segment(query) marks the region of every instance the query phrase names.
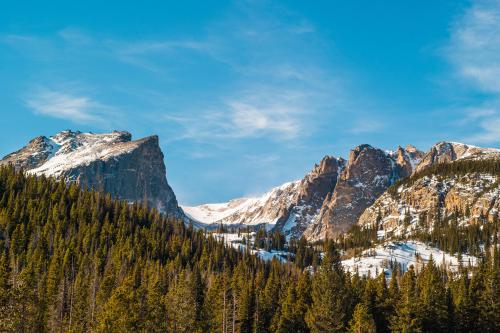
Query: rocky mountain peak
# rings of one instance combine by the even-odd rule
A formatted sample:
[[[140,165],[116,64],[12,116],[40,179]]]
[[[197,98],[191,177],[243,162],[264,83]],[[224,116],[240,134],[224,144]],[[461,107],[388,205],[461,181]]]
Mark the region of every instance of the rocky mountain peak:
[[[354,224],[365,209],[369,206],[391,185],[393,181],[399,177],[397,165],[393,159],[392,155],[366,144],[355,147],[350,153],[349,159],[347,164],[342,172],[333,191],[326,195],[320,211],[315,221],[306,231],[306,236],[311,239],[321,239],[325,237],[331,237],[335,235],[346,231]]]
[[[269,228],[273,228],[282,232],[289,237],[300,237],[317,215],[327,195],[332,192],[336,185],[340,173],[345,166],[345,159],[329,156],[325,156],[303,179],[282,185],[272,189],[261,197],[237,199],[221,204],[209,204],[192,207],[183,207],[184,211],[194,220],[210,225],[226,224],[235,225],[260,225],[265,224]]]
[[[328,156],[323,157],[319,164],[315,164],[314,168],[313,169],[309,174],[311,176],[316,176],[328,174],[332,173],[336,173],[338,171],[339,167],[343,167],[346,161],[342,158],[336,158],[332,156]]]
[[[75,182],[84,188],[102,189],[115,197],[129,201],[147,201],[151,207],[156,207],[161,211],[181,216],[182,212],[178,207],[175,196],[167,181],[163,154],[160,148],[158,137],[155,135],[132,141],[132,135],[125,131],[117,131],[99,134],[66,130],[49,137],[41,136],[34,138],[24,147],[17,151],[6,156],[1,160],[0,164],[11,164],[17,169],[22,168],[31,174],[42,175],[63,179],[68,182]]]
[[[374,150],[374,149],[371,145],[367,144],[363,144],[358,146],[351,150],[349,156],[348,161],[348,165],[353,165],[358,158],[360,158],[360,156],[364,154],[368,154],[369,152]]]
[[[409,154],[423,154],[423,152],[419,151],[416,147],[410,144],[408,144],[407,146],[406,144],[405,151]]]
[[[424,155],[421,162],[417,165],[416,170],[417,172],[436,164],[447,163],[464,158],[480,158],[485,155],[496,154],[500,153],[500,149],[490,148],[483,148],[471,145],[461,143],[441,141],[432,146],[428,153]]]
[[[396,150],[392,155],[398,168],[397,172],[398,174],[398,178],[403,178],[408,176],[412,174],[415,169],[417,164],[423,159],[424,153],[420,151],[415,147],[411,145],[407,145],[404,149],[399,145]]]
[[[365,178],[369,177],[368,172],[375,170],[380,170],[382,167],[381,173],[386,174],[386,170],[391,168],[390,158],[388,156],[384,151],[373,147],[367,144],[363,144],[351,150],[347,166],[341,177],[344,179]]]

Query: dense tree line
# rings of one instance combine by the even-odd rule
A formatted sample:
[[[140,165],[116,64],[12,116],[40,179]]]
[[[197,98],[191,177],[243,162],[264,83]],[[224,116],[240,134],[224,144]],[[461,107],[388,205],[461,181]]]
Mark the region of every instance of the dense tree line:
[[[418,228],[407,237],[417,239],[453,254],[461,254],[465,253],[477,256],[484,252],[483,248],[490,248],[493,243],[498,243],[498,237],[500,230],[500,220],[497,215],[491,222],[484,218],[480,218],[478,223],[474,223],[461,225],[460,220],[466,220],[470,218],[470,213],[457,211],[447,214],[442,214],[438,206],[433,212],[422,214],[418,217]]]
[[[396,270],[389,282],[384,274],[370,279],[344,273],[336,244],[327,241],[322,244],[322,259],[311,254],[311,248],[300,239],[293,245],[301,255],[301,266],[311,263],[305,270],[294,263],[264,262],[247,253],[231,249],[204,232],[170,219],[142,205],[118,201],[103,193],[79,190],[76,185],[69,185],[42,177],[37,178],[0,167],[0,332],[206,332],[237,333],[336,332],[495,332],[500,330],[500,265],[497,243],[491,245],[477,268],[462,267],[460,274],[451,274],[431,262],[418,271],[412,268],[404,274]]]

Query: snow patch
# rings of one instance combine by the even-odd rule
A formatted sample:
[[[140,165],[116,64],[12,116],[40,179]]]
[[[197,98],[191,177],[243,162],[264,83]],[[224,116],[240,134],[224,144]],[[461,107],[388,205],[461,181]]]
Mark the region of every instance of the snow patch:
[[[404,272],[412,265],[418,270],[432,258],[437,266],[445,266],[453,271],[457,271],[460,263],[464,266],[477,264],[477,257],[463,255],[460,262],[457,256],[440,250],[417,241],[406,241],[400,242],[392,241],[364,251],[358,256],[342,261],[342,264],[346,270],[352,273],[358,273],[362,276],[370,276],[374,277],[383,271],[390,276],[394,265],[399,264]]]

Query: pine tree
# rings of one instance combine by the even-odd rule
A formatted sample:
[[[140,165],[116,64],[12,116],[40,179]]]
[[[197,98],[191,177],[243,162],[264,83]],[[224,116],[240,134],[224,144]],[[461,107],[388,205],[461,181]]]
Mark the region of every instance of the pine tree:
[[[435,265],[432,256],[431,256],[428,263],[423,269],[416,282],[418,290],[418,315],[421,326],[423,332],[446,332],[449,325],[448,318],[447,293],[439,271]]]
[[[400,332],[404,333],[417,332],[421,332],[421,326],[418,318],[418,314],[416,288],[416,279],[413,265],[409,269],[402,277],[400,289],[400,298],[396,304],[395,315],[391,321],[390,327],[393,332]]]
[[[189,282],[189,276],[187,271],[183,271],[176,282],[170,286],[168,292],[165,297],[165,304],[167,312],[167,323],[169,331],[177,333],[185,333],[196,332],[196,319],[193,310],[193,306],[196,302],[194,293]]]
[[[310,283],[308,274],[306,273],[301,275],[297,284],[291,283],[288,288],[282,307],[279,321],[277,326],[276,333],[303,333],[308,332],[308,329],[304,319],[306,314],[310,296]]]
[[[326,254],[320,267],[318,272],[315,273],[312,279],[312,289],[311,287],[312,302],[311,306],[306,315],[306,321],[312,333],[317,333],[342,332],[346,329],[349,307],[349,297],[348,286],[345,280],[345,276],[342,269],[339,256],[331,243]]]
[[[372,315],[370,313],[367,306],[363,303],[358,303],[355,308],[352,320],[350,322],[349,328],[349,332],[354,333],[377,333],[376,325]]]
[[[142,330],[144,322],[141,319],[141,297],[142,290],[137,288],[133,276],[127,276],[119,287],[115,289],[104,307],[101,315],[98,321],[97,332],[137,332]]]

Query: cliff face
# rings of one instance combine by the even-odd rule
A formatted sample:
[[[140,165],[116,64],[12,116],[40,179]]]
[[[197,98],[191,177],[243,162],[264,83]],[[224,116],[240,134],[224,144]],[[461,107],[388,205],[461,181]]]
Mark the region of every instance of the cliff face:
[[[346,161],[341,158],[336,158],[329,156],[325,156],[319,164],[315,165],[314,169],[302,179],[298,187],[298,191],[294,194],[292,204],[278,222],[276,228],[288,235],[296,238],[300,237],[316,218],[328,194],[332,192],[337,186],[340,173],[344,169]]]
[[[2,158],[0,164],[12,164],[16,168],[22,168],[29,173],[54,177],[77,183],[83,188],[92,188],[105,191],[117,198],[129,201],[147,201],[150,207],[155,207],[165,213],[182,216],[182,211],[178,207],[176,198],[166,179],[166,170],[157,135],[133,141],[129,132],[115,132],[104,134],[96,134],[67,131],[63,131],[49,138],[41,136],[30,141],[27,146]]]
[[[492,148],[482,148],[459,143],[439,142],[430,149],[424,156],[409,180],[385,193],[371,206],[363,212],[359,219],[358,224],[363,227],[374,227],[380,230],[384,237],[407,235],[415,230],[423,228],[431,228],[437,214],[444,218],[453,214],[459,214],[458,221],[460,225],[479,223],[497,220],[500,207],[500,181],[498,174],[483,170],[482,160],[500,164],[500,150]],[[424,171],[430,167],[441,164],[458,163],[469,162],[475,166],[467,173],[441,175],[439,169],[434,174]]]
[[[403,169],[396,164],[392,156],[381,150],[374,148],[369,145],[360,145],[351,151],[346,168],[341,173],[335,189],[329,193],[324,202],[315,223],[310,226],[305,235],[310,239],[315,240],[333,236],[340,233],[346,232],[352,225],[356,223],[358,218],[366,208],[372,204],[393,182],[401,176],[399,174]]]
[[[382,235],[386,237],[405,235],[419,228],[430,227],[436,215],[440,214],[443,218],[455,212],[459,213],[459,225],[474,223],[480,223],[497,219],[500,208],[500,181],[499,176],[483,172],[473,172],[463,175],[453,175],[449,176],[431,175],[420,177],[411,183],[403,184],[393,191],[384,193],[379,199],[360,216],[358,224],[363,227],[374,227],[382,231]]]
[[[255,225],[266,224],[269,229],[278,230],[289,237],[298,238],[304,235],[308,239],[315,240],[333,236],[346,231],[356,222],[361,214],[396,180],[410,175],[424,154],[411,145],[404,149],[400,147],[394,152],[385,152],[367,145],[360,145],[351,151],[348,161],[326,155],[302,180],[291,182],[275,188],[259,198],[245,198],[232,200],[228,203],[210,204],[193,207],[183,207],[184,211],[194,220],[207,224]]]
[[[345,164],[345,160],[327,156],[325,156],[320,163],[314,166],[313,170],[300,180],[284,184],[269,191],[261,197],[255,198],[244,198],[232,200],[227,203],[215,204],[209,204],[193,207],[182,207],[188,216],[197,221],[210,225],[228,224],[233,225],[253,225],[266,224],[269,229],[279,230],[289,237],[300,237],[319,212],[321,206],[327,194],[335,188],[339,174]]]

